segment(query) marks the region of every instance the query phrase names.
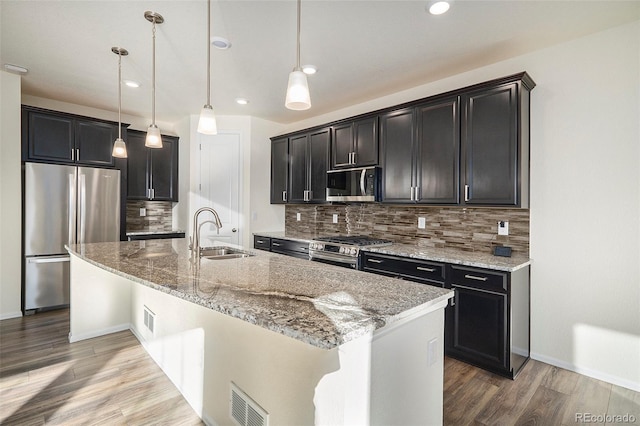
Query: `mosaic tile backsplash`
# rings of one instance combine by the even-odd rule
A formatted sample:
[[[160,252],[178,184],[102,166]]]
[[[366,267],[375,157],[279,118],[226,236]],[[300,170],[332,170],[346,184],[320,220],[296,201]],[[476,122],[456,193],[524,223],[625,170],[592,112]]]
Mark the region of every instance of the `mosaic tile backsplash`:
[[[151,201],[127,201],[126,210],[126,232],[145,231],[172,231],[172,210],[173,202]],[[146,208],[146,216],[140,216],[140,208]]]
[[[407,206],[362,203],[364,204],[332,205],[287,205],[285,209],[285,231],[307,233],[317,235],[364,235],[389,239],[397,243],[414,244],[425,247],[452,248],[468,251],[492,252],[494,246],[510,246],[514,253],[529,256],[529,209],[478,208]],[[497,236],[497,225],[499,221],[509,221],[509,236]],[[418,217],[426,217],[426,229],[417,229]],[[338,214],[338,223],[333,223],[333,214]],[[301,214],[301,220],[297,222],[297,213]]]

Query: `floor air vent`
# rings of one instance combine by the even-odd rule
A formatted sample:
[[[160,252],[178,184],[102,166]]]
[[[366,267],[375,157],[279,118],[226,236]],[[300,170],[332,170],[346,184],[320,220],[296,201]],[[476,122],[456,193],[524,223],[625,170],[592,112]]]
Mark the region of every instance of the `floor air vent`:
[[[232,382],[231,385],[231,392],[230,409],[232,418],[239,426],[268,426],[268,413],[249,397]]]
[[[146,328],[150,331],[152,335],[154,334],[155,320],[155,315],[145,304],[144,309],[144,324]]]

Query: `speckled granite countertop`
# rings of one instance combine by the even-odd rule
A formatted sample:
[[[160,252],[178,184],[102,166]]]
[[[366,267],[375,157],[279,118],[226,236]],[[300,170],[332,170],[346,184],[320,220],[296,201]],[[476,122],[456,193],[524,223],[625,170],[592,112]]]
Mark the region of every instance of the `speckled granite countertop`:
[[[180,239],[85,244],[69,246],[69,252],[101,268],[141,284],[324,349],[330,349],[421,311],[429,311],[432,306],[453,296],[452,291],[432,286],[403,281],[359,271],[257,250],[252,257],[220,260],[201,259],[192,263],[186,240]]]
[[[389,246],[370,248],[362,248],[361,250],[365,251],[399,256],[427,260],[491,269],[503,271],[512,272],[531,264],[531,260],[525,256],[513,257],[503,257],[495,256],[490,253],[470,252],[455,249],[422,247],[406,244],[394,244]]]

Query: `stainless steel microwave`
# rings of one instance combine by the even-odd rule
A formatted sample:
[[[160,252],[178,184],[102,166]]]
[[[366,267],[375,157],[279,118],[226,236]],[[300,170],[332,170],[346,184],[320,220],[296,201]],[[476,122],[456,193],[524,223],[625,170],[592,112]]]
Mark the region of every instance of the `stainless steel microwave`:
[[[355,168],[327,171],[327,179],[326,200],[336,202],[373,202],[379,200],[379,181],[380,169],[376,167],[367,167],[365,168]]]

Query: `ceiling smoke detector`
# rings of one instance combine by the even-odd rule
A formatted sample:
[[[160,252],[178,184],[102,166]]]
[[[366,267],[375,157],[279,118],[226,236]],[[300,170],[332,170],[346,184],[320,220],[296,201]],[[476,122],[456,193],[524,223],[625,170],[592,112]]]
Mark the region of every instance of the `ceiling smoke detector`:
[[[221,50],[225,50],[230,49],[231,45],[230,41],[222,37],[218,36],[214,36],[212,37],[211,38],[211,44],[215,47]]]

